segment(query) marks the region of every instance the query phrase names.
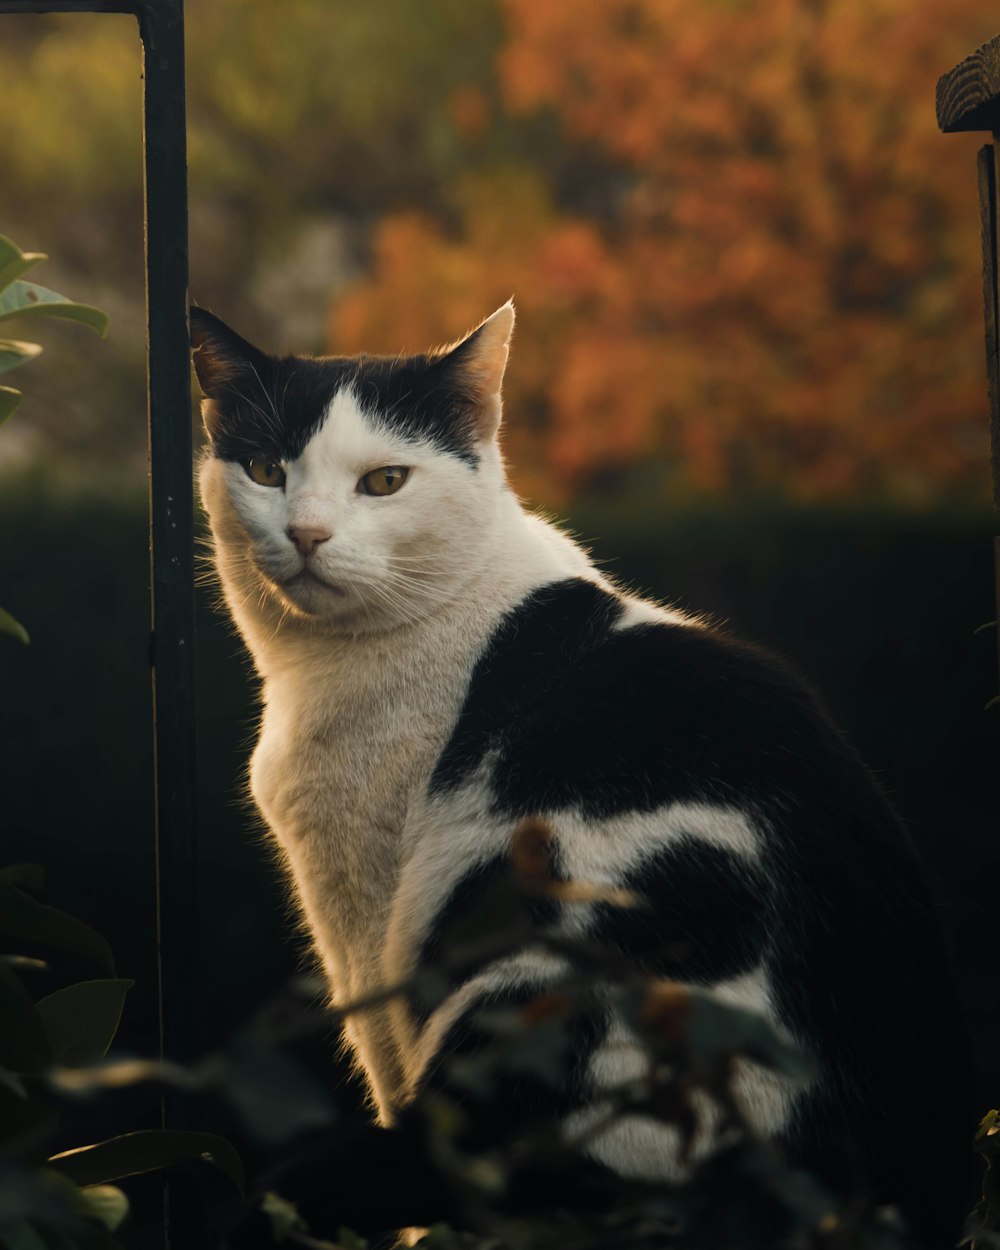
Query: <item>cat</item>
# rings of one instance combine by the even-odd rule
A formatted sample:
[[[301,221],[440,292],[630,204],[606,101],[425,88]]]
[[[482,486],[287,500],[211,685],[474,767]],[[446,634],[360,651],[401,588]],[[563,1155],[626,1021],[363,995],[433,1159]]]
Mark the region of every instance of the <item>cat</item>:
[[[627,888],[649,901],[646,909],[540,902],[538,924],[561,923],[609,945],[647,971],[660,972],[757,1011],[815,1061],[815,1077],[798,1086],[743,1062],[735,1084],[748,1123],[803,1164],[847,1188],[852,1182],[901,1207],[923,1246],[954,1239],[970,1136],[964,1035],[938,919],[907,836],[872,780],[812,693],[778,660],[716,627],[618,588],[567,535],[523,507],[508,483],[499,443],[501,388],[515,319],[509,302],[454,345],[418,356],[337,358],[270,357],[202,308],[191,309],[192,341],[208,442],[199,477],[223,593],[260,678],[264,713],[249,772],[251,793],[281,853],[336,1004],[363,998],[433,962],[450,919],[479,902],[506,864],[513,832],[525,817],[545,820],[559,878]],[[475,1043],[472,1010],[546,987],[559,972],[558,959],[529,949],[470,971],[431,1007],[397,998],[350,1017],[344,1027],[381,1125],[390,1126],[438,1069],[441,1055]],[[611,1013],[590,1023],[574,1061],[576,1102],[558,1109],[568,1127],[586,1125],[603,1090],[642,1063],[628,1028]],[[670,1181],[683,1174],[674,1130],[634,1115],[593,1136],[587,1151],[595,1163],[627,1176]]]

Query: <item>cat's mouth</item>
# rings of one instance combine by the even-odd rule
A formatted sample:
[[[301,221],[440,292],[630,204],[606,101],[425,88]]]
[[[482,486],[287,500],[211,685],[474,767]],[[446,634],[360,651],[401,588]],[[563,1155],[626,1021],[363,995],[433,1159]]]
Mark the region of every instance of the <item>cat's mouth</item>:
[[[296,573],[281,581],[280,586],[287,591],[302,588],[308,593],[315,588],[320,588],[341,597],[346,596],[347,591],[343,588],[318,575],[306,565]]]

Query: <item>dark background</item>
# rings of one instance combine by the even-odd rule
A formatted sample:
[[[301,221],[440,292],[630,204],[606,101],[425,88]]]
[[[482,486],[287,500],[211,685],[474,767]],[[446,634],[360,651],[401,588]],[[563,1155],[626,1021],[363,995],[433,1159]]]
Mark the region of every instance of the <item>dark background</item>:
[[[954,945],[980,1061],[982,1110],[1000,1098],[1000,988],[997,984],[991,910],[997,875],[997,713],[983,710],[996,690],[995,629],[975,630],[993,620],[992,517],[982,513],[803,510],[767,502],[753,506],[574,515],[573,526],[615,577],[690,609],[715,615],[741,634],[785,654],[823,694],[904,817],[928,867]],[[32,632],[30,648],[0,637],[3,804],[2,862],[36,861],[48,870],[48,901],[90,922],[110,939],[121,975],[135,978],[117,1046],[132,1053],[155,1054],[155,941],[145,501],[54,494],[29,481],[0,502],[0,584],[3,602]],[[213,589],[199,591],[200,762],[206,1046],[218,1047],[306,963],[306,951],[258,822],[242,799],[242,774],[254,732],[254,683],[241,643],[213,605]],[[348,1106],[357,1099],[350,1079],[335,1062],[333,1029],[310,1045],[307,1060]]]

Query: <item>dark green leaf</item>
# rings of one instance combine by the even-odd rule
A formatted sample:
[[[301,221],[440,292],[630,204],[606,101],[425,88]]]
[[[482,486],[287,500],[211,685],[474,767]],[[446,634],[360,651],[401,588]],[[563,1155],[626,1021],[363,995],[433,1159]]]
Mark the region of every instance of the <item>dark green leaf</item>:
[[[0,632],[10,634],[23,644],[28,645],[30,641],[28,633],[20,623],[4,609],[0,608]],[[0,404],[2,404],[2,396],[0,396]]]
[[[469,906],[457,910],[442,927],[439,936],[440,961],[449,967],[461,966],[467,948],[479,945],[483,940],[530,928],[528,905],[523,884],[509,864],[504,864],[499,872],[491,879],[483,892],[475,894]]]
[[[795,1080],[807,1080],[815,1073],[815,1067],[808,1056],[784,1040],[763,1016],[703,992],[692,992],[692,1011],[688,1035],[692,1050],[697,1056],[709,1058],[715,1054],[738,1053],[754,1060],[772,1070]]]
[[[57,1124],[57,1110],[48,1093],[37,1080],[21,1080],[0,1068],[0,1140],[3,1144],[3,1156],[26,1164],[37,1165],[45,1162],[47,1152],[45,1145]]]
[[[325,1127],[335,1120],[335,1109],[329,1090],[289,1055],[245,1041],[236,1045],[230,1053],[222,1092],[239,1115],[245,1128],[258,1143],[280,1148],[309,1130]]]
[[[117,1031],[127,991],[134,985],[132,980],[105,979],[81,982],[64,988],[40,1000],[35,1007],[44,1029],[53,1063],[64,1066],[82,1066],[95,1063],[104,1057]]]
[[[128,1199],[121,1189],[110,1185],[97,1185],[81,1188],[80,1193],[87,1216],[98,1221],[113,1233],[123,1222],[129,1211]]]
[[[43,1245],[46,1250],[105,1250],[116,1245],[109,1238],[105,1229],[87,1219],[78,1189],[46,1168],[27,1169],[3,1164],[0,1169],[0,1243],[3,1247]],[[26,1226],[41,1238],[40,1242],[22,1239],[21,1232]]]
[[[20,404],[22,397],[22,393],[12,387],[0,386],[0,424],[4,423],[13,413]]]
[[[368,1250],[368,1242],[350,1229],[342,1227],[338,1230],[337,1239],[338,1250]]]
[[[42,347],[37,344],[23,341],[0,339],[0,373],[6,372],[23,365],[35,358],[41,353]]]
[[[285,1241],[292,1232],[307,1233],[308,1227],[294,1205],[279,1194],[269,1190],[260,1201],[260,1210],[268,1218],[273,1241],[280,1245]]]
[[[0,877],[0,945],[13,953],[33,954],[39,948],[69,952],[81,960],[94,965],[104,974],[113,978],[115,969],[109,946],[103,937],[87,925],[64,912],[46,905],[29,896],[10,881]]]
[[[628,993],[620,1002],[631,1025],[655,1052],[666,1042],[668,1051],[675,1051],[679,1045],[695,1064],[703,1068],[731,1055],[744,1056],[794,1080],[805,1080],[814,1074],[814,1065],[808,1056],[787,1042],[763,1016],[697,988],[662,982]],[[662,995],[665,1013],[656,1010],[656,997]]]
[[[0,880],[5,881],[23,890],[37,894],[43,890],[45,882],[45,870],[42,865],[34,863],[21,863],[6,866],[0,870]]]
[[[214,1134],[176,1130],[145,1130],[130,1133],[54,1156],[48,1161],[51,1167],[80,1186],[102,1184],[129,1176],[159,1170],[180,1162],[201,1160],[217,1168],[229,1177],[242,1194],[244,1183],[244,1170],[239,1155],[225,1138]]]
[[[32,1000],[17,977],[6,967],[0,967],[0,1065],[16,1073],[29,1074],[43,1072],[51,1060],[44,1030]]]
[[[4,1230],[3,1241],[4,1250],[52,1250],[52,1243],[28,1223],[23,1223],[13,1228]]]
[[[15,972],[22,971],[47,971],[49,966],[45,961],[26,956],[10,955],[0,955],[0,964]]]
[[[987,1157],[991,1157],[1000,1153],[1000,1112],[996,1109],[990,1109],[981,1120],[974,1138],[974,1146],[977,1151]]]

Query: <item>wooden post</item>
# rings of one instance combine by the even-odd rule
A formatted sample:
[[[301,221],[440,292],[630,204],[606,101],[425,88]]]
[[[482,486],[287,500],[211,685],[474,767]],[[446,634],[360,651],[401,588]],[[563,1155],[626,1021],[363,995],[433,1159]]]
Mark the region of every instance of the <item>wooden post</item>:
[[[939,127],[946,133],[965,131],[990,131],[994,140],[978,153],[978,174],[982,244],[985,340],[991,448],[991,480],[994,506],[1000,511],[1000,316],[998,312],[998,256],[1000,248],[998,232],[997,187],[1000,180],[1000,36],[996,36],[939,79],[937,86],[936,101]],[[997,619],[1000,623],[1000,540],[999,536],[994,543]],[[998,662],[1000,658],[1000,628],[997,624]]]

